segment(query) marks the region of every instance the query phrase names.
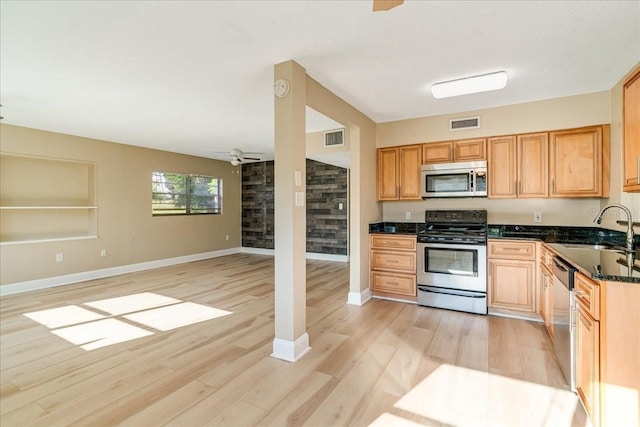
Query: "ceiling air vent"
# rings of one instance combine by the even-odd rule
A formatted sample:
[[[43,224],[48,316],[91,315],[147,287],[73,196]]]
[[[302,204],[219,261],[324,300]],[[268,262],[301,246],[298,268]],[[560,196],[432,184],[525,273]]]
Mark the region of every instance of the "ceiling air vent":
[[[477,117],[472,117],[452,119],[449,120],[449,130],[452,131],[470,129],[476,129],[480,128],[480,116],[475,116]]]
[[[344,144],[344,129],[339,129],[341,130],[337,130],[325,132],[324,137],[324,147],[328,147],[343,146]]]

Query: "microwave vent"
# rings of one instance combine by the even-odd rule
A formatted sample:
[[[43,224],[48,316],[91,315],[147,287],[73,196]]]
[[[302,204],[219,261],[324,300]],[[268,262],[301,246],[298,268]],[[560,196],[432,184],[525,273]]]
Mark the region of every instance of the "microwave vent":
[[[480,128],[480,116],[475,116],[477,117],[472,117],[452,119],[449,120],[449,130],[452,131],[470,129],[476,129]]]
[[[324,137],[324,146],[327,147],[344,146],[344,129],[340,129],[332,131],[325,132]]]

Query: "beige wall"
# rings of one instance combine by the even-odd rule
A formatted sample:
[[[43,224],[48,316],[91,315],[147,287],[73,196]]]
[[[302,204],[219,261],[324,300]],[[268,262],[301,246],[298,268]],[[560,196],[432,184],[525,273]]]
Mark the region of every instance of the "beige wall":
[[[369,288],[369,247],[368,224],[382,219],[382,208],[376,199],[376,124],[366,116],[349,104],[329,91],[316,81],[308,76],[307,81],[307,105],[315,110],[336,121],[345,125],[345,132],[350,143],[349,224],[350,284],[350,292],[357,293]]]
[[[640,193],[628,193],[622,192],[623,172],[624,162],[623,162],[622,139],[623,132],[622,128],[623,100],[623,83],[640,64],[639,62],[626,76],[625,75],[611,91],[611,157],[612,161],[611,176],[611,190],[609,199],[603,200],[601,204],[603,208],[607,203],[619,203],[624,205],[630,209],[635,222],[640,221]],[[626,220],[625,216],[617,210],[611,210],[611,215],[606,215],[602,223],[604,227],[612,229],[626,230],[626,227],[617,224],[616,219]]]
[[[533,224],[533,212],[543,212],[543,225],[571,225],[590,226],[602,203],[606,204],[611,200],[619,200],[621,153],[620,119],[621,115],[621,96],[617,96],[615,90],[482,110],[377,124],[377,147],[502,135],[571,128],[599,124],[611,123],[612,164],[611,199],[539,199],[495,200],[483,198],[471,199],[436,199],[414,202],[383,202],[383,217],[385,221],[405,221],[405,212],[410,212],[412,221],[423,221],[424,209],[464,209],[468,208],[487,209],[490,223],[521,224]],[[481,129],[448,132],[449,119],[480,115]],[[619,117],[615,121],[612,116]]]
[[[427,142],[444,141],[479,137],[505,135],[530,132],[571,128],[599,124],[610,123],[611,118],[609,90],[590,94],[560,98],[467,112],[383,123],[377,125],[376,141],[377,147],[401,145]],[[480,115],[480,129],[448,131],[449,119],[474,116]]]
[[[241,247],[241,190],[240,169],[225,162],[67,135],[7,125],[0,126],[0,148],[2,152],[95,162],[98,214],[98,239],[0,245],[0,284],[6,284],[96,270],[238,247]],[[153,170],[210,175],[223,178],[223,215],[155,217],[151,216],[151,175]],[[64,253],[64,263],[55,263],[55,253]],[[99,251],[104,248],[108,251],[109,256],[101,257]]]

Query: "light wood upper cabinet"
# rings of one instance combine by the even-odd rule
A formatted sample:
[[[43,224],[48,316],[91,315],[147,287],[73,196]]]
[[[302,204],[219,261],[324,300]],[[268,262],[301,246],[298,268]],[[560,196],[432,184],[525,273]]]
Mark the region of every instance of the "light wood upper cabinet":
[[[398,172],[398,149],[394,147],[392,148],[386,148],[378,149],[377,156],[377,200],[398,200],[399,195]]]
[[[440,142],[438,143],[431,143],[423,144],[422,149],[422,164],[426,164],[443,163],[453,162],[453,142]]]
[[[422,164],[428,164],[471,161],[482,160],[486,159],[486,138],[473,139],[445,142],[429,143],[423,144],[422,149]]]
[[[488,198],[505,198],[548,197],[547,151],[548,143],[548,133],[538,133],[490,138],[488,142],[488,158],[489,177]]]
[[[399,200],[421,200],[420,178],[421,152],[421,145],[412,145],[410,146],[403,146],[399,148]]]
[[[377,156],[377,199],[380,201],[403,200],[421,200],[420,193],[420,179],[421,145],[411,145],[378,149]]]
[[[485,137],[480,139],[476,139],[455,141],[453,145],[454,161],[457,162],[469,161],[484,160],[487,158],[486,153],[486,141]]]
[[[624,172],[623,179],[623,191],[628,192],[640,192],[640,68],[624,83],[623,100],[623,130],[624,134],[623,145]]]
[[[609,191],[609,125],[602,125],[554,132],[550,132],[550,172],[551,186],[550,197],[608,197]]]

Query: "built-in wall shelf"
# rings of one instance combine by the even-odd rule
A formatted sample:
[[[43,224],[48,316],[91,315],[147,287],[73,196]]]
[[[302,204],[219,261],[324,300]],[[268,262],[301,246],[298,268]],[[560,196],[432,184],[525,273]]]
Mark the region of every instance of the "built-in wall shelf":
[[[95,185],[96,168],[94,163],[72,160],[25,156],[0,152],[0,245],[97,238],[97,211]]]

